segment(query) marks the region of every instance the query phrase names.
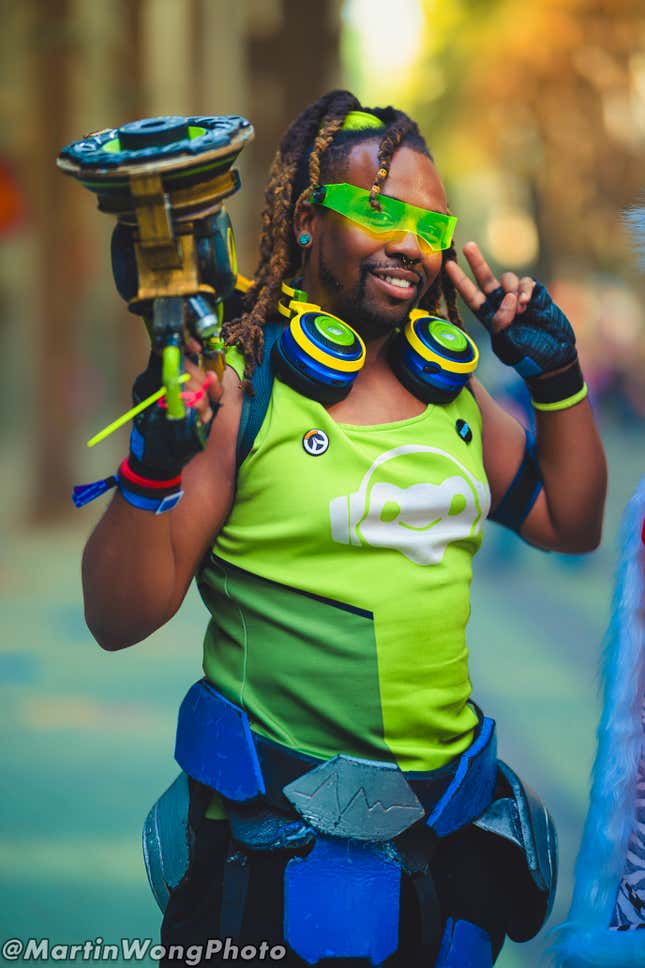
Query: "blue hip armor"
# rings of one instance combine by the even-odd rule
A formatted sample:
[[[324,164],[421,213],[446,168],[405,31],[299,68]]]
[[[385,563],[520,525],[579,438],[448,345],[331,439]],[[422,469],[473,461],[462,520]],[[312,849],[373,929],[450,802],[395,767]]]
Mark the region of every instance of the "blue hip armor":
[[[524,854],[538,904],[508,931],[513,940],[525,940],[535,934],[550,912],[556,881],[555,830],[544,806],[496,756],[495,722],[481,714],[473,743],[462,755],[438,771],[404,772],[395,764],[343,755],[325,761],[290,749],[252,732],[245,712],[220,694],[204,679],[191,687],[180,708],[175,756],[183,771],[151,810],[144,827],[144,852],[151,888],[162,911],[191,864],[191,810],[204,809],[214,790],[223,798],[235,847],[226,864],[220,933],[235,935],[241,923],[245,893],[244,852],[279,850],[292,851],[284,876],[284,937],[293,951],[310,964],[329,957],[367,958],[377,966],[397,950],[401,876],[412,876],[420,907],[424,933],[435,938],[439,914],[432,884],[431,859],[435,842],[472,823],[517,845]],[[493,964],[489,938],[477,925],[447,920],[436,968],[464,965],[485,968]],[[505,795],[496,797],[501,775]]]

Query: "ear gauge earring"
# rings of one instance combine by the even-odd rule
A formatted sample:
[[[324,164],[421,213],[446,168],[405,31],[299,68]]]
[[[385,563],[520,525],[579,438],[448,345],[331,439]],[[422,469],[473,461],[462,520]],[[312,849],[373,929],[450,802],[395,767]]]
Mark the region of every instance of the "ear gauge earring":
[[[301,233],[298,239],[298,244],[302,247],[307,247],[311,244],[312,238],[309,233]]]

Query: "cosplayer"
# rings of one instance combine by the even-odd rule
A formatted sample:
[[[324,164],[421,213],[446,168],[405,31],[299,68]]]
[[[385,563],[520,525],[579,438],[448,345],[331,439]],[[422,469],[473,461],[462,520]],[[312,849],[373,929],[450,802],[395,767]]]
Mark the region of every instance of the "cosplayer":
[[[571,968],[628,968],[645,964],[645,724],[645,627],[642,613],[645,606],[645,482],[643,478],[627,507],[622,524],[621,551],[603,662],[604,708],[598,732],[598,747],[593,772],[590,805],[577,864],[573,900],[567,923],[561,929],[557,949],[558,963]],[[629,212],[628,217],[645,267],[645,208]]]
[[[455,222],[429,149],[414,122],[397,109],[365,109],[350,93],[336,90],[309,106],[288,129],[276,155],[267,186],[258,266],[240,314],[224,323],[228,367],[219,381],[199,365],[199,344],[188,341],[186,367],[194,406],[183,419],[165,420],[157,406],[138,413],[113,500],[86,546],[83,568],[87,623],[102,647],[116,651],[140,641],[176,614],[194,577],[211,616],[204,644],[204,678],[190,689],[180,709],[175,756],[183,771],[153,808],[145,824],[144,845],[150,882],[163,912],[162,943],[189,946],[230,937],[259,961],[285,954],[282,964],[355,964],[490,968],[508,935],[519,942],[533,937],[550,913],[556,878],[555,831],[542,803],[496,755],[495,725],[472,701],[466,642],[472,558],[481,544],[484,520],[492,516],[538,547],[574,553],[591,550],[599,543],[607,473],[569,323],[539,282],[507,272],[497,280],[474,242],[463,248],[475,281],[461,271],[452,242]],[[457,312],[458,292],[491,334],[494,352],[528,382],[536,414],[535,439],[498,406],[473,376],[479,355]],[[135,401],[159,390],[162,366],[155,355],[135,384]]]

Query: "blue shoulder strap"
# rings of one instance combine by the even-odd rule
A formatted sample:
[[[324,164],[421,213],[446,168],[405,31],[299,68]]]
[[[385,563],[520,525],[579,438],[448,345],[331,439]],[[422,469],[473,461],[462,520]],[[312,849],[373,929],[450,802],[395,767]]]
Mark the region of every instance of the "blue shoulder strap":
[[[267,322],[264,327],[264,350],[262,363],[255,368],[251,381],[251,385],[254,392],[253,396],[246,394],[244,399],[237,442],[237,467],[239,468],[249,453],[266,415],[272,391],[274,377],[271,362],[271,349],[281,334],[283,327],[282,322]]]

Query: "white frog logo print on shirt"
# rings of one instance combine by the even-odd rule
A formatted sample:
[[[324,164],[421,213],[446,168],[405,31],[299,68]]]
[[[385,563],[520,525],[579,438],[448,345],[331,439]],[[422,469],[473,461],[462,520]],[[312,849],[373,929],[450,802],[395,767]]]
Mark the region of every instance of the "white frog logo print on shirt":
[[[358,490],[347,497],[334,498],[330,503],[330,512],[332,539],[338,543],[395,549],[417,565],[428,565],[440,563],[449,543],[478,536],[490,504],[490,492],[488,486],[477,479],[449,453],[432,447],[420,445],[406,445],[386,452],[379,456],[364,476]],[[385,463],[412,453],[424,453],[442,456],[455,471],[438,484],[423,482],[402,488],[385,480],[373,480]]]

